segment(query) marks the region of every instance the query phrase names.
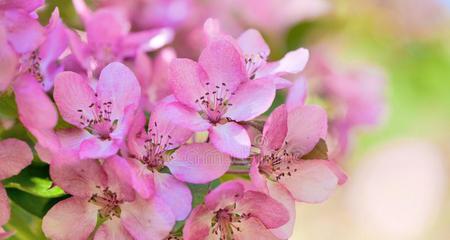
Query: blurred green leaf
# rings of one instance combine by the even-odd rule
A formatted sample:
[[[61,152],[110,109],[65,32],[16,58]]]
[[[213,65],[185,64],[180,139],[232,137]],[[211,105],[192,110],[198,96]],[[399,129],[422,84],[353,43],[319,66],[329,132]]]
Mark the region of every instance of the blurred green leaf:
[[[190,189],[192,193],[193,200],[192,201],[192,207],[194,208],[198,205],[204,202],[204,198],[209,192],[210,191],[215,188],[220,184],[220,181],[219,180],[215,180],[207,184],[188,184],[188,186]]]
[[[4,226],[6,230],[14,232],[14,235],[7,239],[12,240],[42,240],[46,239],[41,229],[41,220],[35,216],[32,215],[28,212],[24,210],[15,203],[11,203],[11,217],[8,223]]]
[[[308,153],[302,156],[301,158],[306,160],[313,159],[320,159],[327,160],[328,158],[328,148],[326,143],[324,139],[320,139],[319,141],[313,149]]]
[[[14,95],[11,93],[6,92],[0,95],[0,118],[14,119],[17,118],[17,107],[15,102]]]

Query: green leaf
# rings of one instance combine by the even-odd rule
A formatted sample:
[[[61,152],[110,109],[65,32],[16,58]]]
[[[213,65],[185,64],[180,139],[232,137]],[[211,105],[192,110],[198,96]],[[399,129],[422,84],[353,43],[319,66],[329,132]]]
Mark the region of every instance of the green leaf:
[[[46,239],[41,229],[41,220],[37,217],[32,215],[28,212],[24,210],[15,203],[11,203],[11,217],[8,223],[4,226],[7,231],[14,232],[14,235],[7,239],[12,240],[42,240]]]
[[[308,153],[302,156],[302,159],[308,160],[313,159],[320,159],[327,160],[328,158],[328,149],[325,140],[321,139],[319,141],[313,149]]]
[[[48,175],[48,165],[42,165],[32,164],[23,170],[17,175],[8,179],[4,180],[3,183],[6,188],[17,189],[38,197],[47,198],[55,198],[60,197],[65,195],[64,191],[61,188],[54,186]]]
[[[190,189],[192,193],[193,200],[192,201],[192,207],[194,208],[198,205],[204,202],[204,198],[209,192],[210,191],[215,188],[220,184],[220,181],[219,180],[215,180],[207,184],[188,184],[188,186]]]
[[[12,93],[8,93],[6,92],[0,95],[0,118],[14,119],[17,118],[17,106],[15,102],[14,96]]]

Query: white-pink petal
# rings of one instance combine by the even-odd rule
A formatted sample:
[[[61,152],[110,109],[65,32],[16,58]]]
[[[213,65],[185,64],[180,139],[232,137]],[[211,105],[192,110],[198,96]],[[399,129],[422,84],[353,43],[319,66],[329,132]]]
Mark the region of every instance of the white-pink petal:
[[[217,125],[209,129],[209,135],[211,143],[220,151],[222,152],[238,158],[244,158],[248,157],[250,153],[251,145],[250,139],[248,134],[244,127],[234,122],[229,122],[222,125]]]

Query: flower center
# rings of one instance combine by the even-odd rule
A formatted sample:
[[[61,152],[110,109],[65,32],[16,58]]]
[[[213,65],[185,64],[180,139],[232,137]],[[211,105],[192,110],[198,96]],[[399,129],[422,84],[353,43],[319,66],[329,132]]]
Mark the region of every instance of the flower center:
[[[234,95],[227,86],[226,83],[223,83],[213,86],[209,82],[205,83],[207,92],[199,98],[195,100],[195,103],[199,105],[202,111],[201,114],[205,119],[207,119],[213,123],[218,123],[221,119],[222,115],[226,113],[228,107],[233,105],[229,101],[230,97]]]
[[[270,153],[271,154],[267,154],[260,156],[260,160],[259,171],[265,175],[269,179],[273,181],[277,181],[284,177],[291,177],[293,172],[296,172],[300,169],[292,167],[292,163],[300,159],[296,154],[290,153],[285,150],[277,150]]]
[[[145,133],[144,147],[145,151],[142,154],[138,159],[142,164],[146,165],[147,169],[153,172],[161,169],[165,166],[165,162],[164,153],[173,145],[172,138],[169,134],[165,135],[160,133],[157,122],[154,122],[153,126],[149,128],[148,132]]]
[[[110,140],[110,133],[113,132],[116,127],[118,120],[111,121],[111,117],[112,101],[97,103],[91,103],[89,106],[90,111],[85,111],[81,109],[76,110],[80,113],[80,123],[84,129],[90,132],[90,133],[99,137],[103,140]]]
[[[30,74],[37,79],[38,82],[42,82],[44,79],[43,75],[41,72],[41,66],[40,61],[41,63],[42,59],[39,55],[39,50],[36,50],[28,54],[25,54],[21,59],[21,70]]]
[[[241,231],[240,227],[237,225],[246,219],[250,217],[250,214],[243,213],[239,213],[235,212],[236,204],[220,209],[214,212],[214,216],[211,223],[212,233],[218,236],[220,240],[227,240],[234,239],[233,236],[236,231]]]
[[[267,53],[261,52],[260,53],[254,54],[246,54],[244,57],[245,65],[248,76],[250,79],[254,79],[256,74],[257,70],[266,63],[267,55]]]
[[[120,218],[121,209],[120,208],[120,204],[124,202],[123,201],[118,199],[117,194],[113,192],[106,187],[99,192],[101,193],[97,193],[93,194],[89,200],[89,202],[99,207],[98,213],[101,218],[112,219],[112,217],[115,217]],[[99,188],[101,187],[96,187]]]

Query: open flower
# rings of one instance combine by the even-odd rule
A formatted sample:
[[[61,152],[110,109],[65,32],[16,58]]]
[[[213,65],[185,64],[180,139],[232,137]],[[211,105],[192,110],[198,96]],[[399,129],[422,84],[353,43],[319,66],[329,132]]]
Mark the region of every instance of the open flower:
[[[208,194],[205,198],[205,203],[196,207],[186,222],[183,232],[183,238],[187,240],[200,239],[253,239],[256,237],[259,239],[279,239],[271,233],[270,229],[276,228],[284,224],[288,221],[288,212],[281,204],[264,193],[253,191],[246,191],[244,185],[238,181],[232,181],[222,184]]]
[[[18,174],[21,170],[30,164],[33,158],[33,155],[30,148],[25,142],[15,139],[8,139],[0,141],[0,180],[8,178]],[[6,238],[9,234],[2,231],[1,226],[7,223],[9,219],[10,215],[10,208],[9,204],[8,197],[4,188],[0,182],[0,239]]]
[[[267,188],[266,183],[270,181],[280,184],[287,189],[295,200],[310,203],[317,203],[326,200],[337,186],[339,184],[343,184],[346,180],[346,176],[334,161],[317,159],[309,160],[300,159],[301,157],[313,150],[319,140],[325,138],[327,131],[327,117],[325,112],[322,108],[312,105],[299,106],[289,111],[287,109],[286,105],[280,105],[269,117],[264,127],[261,153],[253,158],[250,174],[253,183],[260,188]]]
[[[131,70],[121,63],[116,62],[108,65],[101,72],[100,77],[95,90],[88,84],[87,80],[77,73],[71,72],[65,72],[61,73],[56,77],[54,93],[54,98],[60,112],[64,120],[77,127],[84,130],[88,134],[80,134],[86,138],[81,141],[79,152],[80,158],[92,158],[107,157],[115,154],[120,147],[127,132],[139,103],[140,97],[140,88],[139,84]]]
[[[171,208],[175,215],[177,220],[184,220],[191,210],[192,198],[190,190],[184,182],[201,183],[207,183],[221,176],[227,171],[231,161],[229,156],[220,152],[209,144],[192,144],[182,146],[171,155],[169,151],[177,148],[188,140],[193,134],[192,128],[196,128],[195,117],[197,113],[177,102],[158,105],[151,113],[148,128],[145,128],[145,115],[139,114],[136,118],[130,130],[128,141],[128,162],[134,168],[132,173],[128,174],[132,184],[136,190],[142,197],[147,198],[152,194],[157,197],[163,199]],[[174,176],[160,171],[168,166]],[[183,125],[189,116],[192,120],[190,126]],[[204,124],[203,121],[196,124]]]
[[[262,79],[258,81],[250,81],[245,70],[244,60],[233,42],[228,37],[220,37],[210,41],[208,45],[202,52],[197,63],[189,59],[178,58],[172,61],[169,70],[169,80],[177,100],[189,107],[199,112],[203,119],[209,122],[209,139],[214,146],[221,151],[236,157],[248,157],[250,152],[250,140],[246,130],[237,122],[250,120],[265,112],[273,102],[275,95],[275,86],[270,79]]]
[[[157,198],[143,199],[135,195],[132,189],[121,176],[120,170],[128,167],[117,157],[107,158],[101,166],[97,160],[85,161],[78,161],[76,156],[62,151],[58,158],[53,159],[50,171],[53,181],[68,193],[74,196],[59,202],[50,209],[43,219],[43,231],[48,238],[57,240],[64,239],[88,239],[96,227],[97,222],[102,223],[93,236],[97,239],[150,239],[147,237],[152,235],[152,239],[161,239],[168,235],[175,222],[174,216],[166,204]]]

